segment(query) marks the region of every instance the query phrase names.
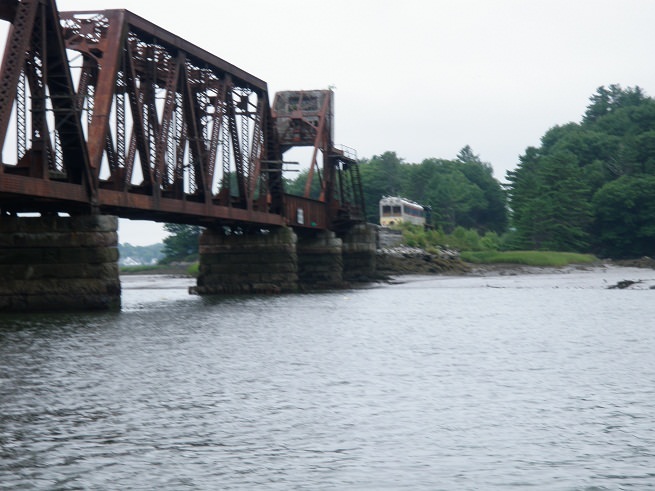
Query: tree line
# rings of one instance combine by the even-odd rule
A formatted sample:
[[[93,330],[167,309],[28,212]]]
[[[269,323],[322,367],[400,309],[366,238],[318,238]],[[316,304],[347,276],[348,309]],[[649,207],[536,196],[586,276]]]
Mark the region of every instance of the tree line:
[[[481,160],[469,146],[464,147],[454,160],[427,159],[417,164],[404,163],[393,151],[361,161],[361,173],[369,221],[378,222],[377,200],[384,195],[399,195],[432,207],[432,226],[446,233],[451,233],[458,228],[477,231],[481,235],[489,231],[503,236],[499,246],[505,249],[522,250],[547,250],[588,253],[617,258],[651,256],[655,251],[655,100],[647,96],[640,87],[600,86],[592,96],[580,122],[557,125],[544,134],[538,147],[528,147],[514,170],[508,172],[504,184],[493,178],[491,165]]]
[[[529,147],[521,157],[516,169],[507,173],[508,206],[511,210],[511,223],[514,228],[513,247],[581,252],[593,252],[599,255],[619,258],[652,255],[655,249],[655,102],[638,87],[622,89],[618,84],[607,87],[602,86],[591,96],[581,123],[570,123],[550,128],[541,139],[541,147]]]

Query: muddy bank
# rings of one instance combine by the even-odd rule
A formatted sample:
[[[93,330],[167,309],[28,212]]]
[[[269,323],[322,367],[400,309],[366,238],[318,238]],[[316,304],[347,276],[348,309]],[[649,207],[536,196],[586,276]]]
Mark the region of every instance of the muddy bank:
[[[436,254],[430,253],[422,249],[401,246],[392,248],[379,249],[376,256],[377,270],[381,275],[441,274],[471,275],[475,276],[553,273],[565,273],[577,270],[586,270],[614,266],[629,268],[655,269],[655,259],[647,257],[629,260],[602,260],[589,264],[572,264],[561,267],[550,267],[530,266],[512,263],[476,264],[466,262],[461,259],[456,251],[443,251]]]
[[[632,259],[608,261],[610,264],[614,264],[618,266],[631,267],[641,268],[648,269],[655,269],[655,259],[645,256],[637,259]]]

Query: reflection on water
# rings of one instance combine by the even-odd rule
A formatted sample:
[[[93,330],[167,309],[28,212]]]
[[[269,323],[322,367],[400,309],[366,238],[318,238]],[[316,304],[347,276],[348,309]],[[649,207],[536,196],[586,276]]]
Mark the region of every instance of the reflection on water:
[[[190,280],[155,277],[124,277],[121,314],[0,316],[0,489],[427,489],[503,489],[508,487],[562,490],[647,489],[655,486],[655,343],[653,290],[606,290],[607,285],[626,279],[653,280],[653,270],[610,270],[482,278],[414,277],[403,283],[356,290],[300,295],[202,298],[186,294]]]

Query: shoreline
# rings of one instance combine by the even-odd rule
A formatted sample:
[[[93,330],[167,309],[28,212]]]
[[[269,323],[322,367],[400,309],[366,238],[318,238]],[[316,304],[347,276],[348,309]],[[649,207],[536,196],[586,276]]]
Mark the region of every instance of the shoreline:
[[[576,273],[613,272],[624,271],[619,275],[624,276],[605,287],[609,289],[646,289],[655,290],[655,260],[649,257],[627,260],[600,259],[591,263],[573,263],[563,266],[534,266],[515,263],[494,263],[478,264],[462,261],[457,254],[449,252],[437,256],[417,248],[402,248],[394,250],[378,251],[376,258],[378,262],[377,282],[385,282],[390,284],[411,282],[413,277],[421,277],[425,278],[438,276],[445,277],[497,278],[532,275],[560,275],[565,276]]]
[[[535,279],[542,277],[544,281],[551,283],[557,288],[566,288],[574,278],[583,278],[589,275],[603,278],[603,289],[614,290],[655,290],[655,269],[648,267],[643,267],[610,263],[597,263],[592,265],[570,265],[562,267],[536,267],[513,265],[501,265],[491,268],[482,268],[463,274],[423,274],[425,273],[391,275],[384,280],[387,284],[400,284],[437,279],[452,280],[477,280],[503,283],[508,281],[522,283],[531,277]]]
[[[386,253],[379,250],[376,256],[378,266],[375,276],[352,282],[352,286],[361,287],[367,283],[394,283],[410,281],[412,277],[429,277],[433,276],[450,277],[476,277],[483,278],[546,274],[565,275],[576,272],[617,270],[625,268],[626,278],[614,285],[609,285],[608,288],[629,288],[633,285],[645,286],[642,278],[632,279],[628,277],[636,270],[644,273],[652,270],[655,279],[655,259],[643,258],[632,260],[600,260],[587,264],[570,264],[563,266],[533,266],[515,263],[495,263],[479,264],[462,261],[457,255],[451,253],[438,256],[419,249],[413,249],[400,252]],[[139,276],[157,276],[171,278],[196,278],[188,272],[189,264],[176,264],[162,267],[137,271],[120,271],[119,275],[124,277]],[[646,280],[646,286],[655,290],[655,280]]]
[[[475,263],[463,261],[460,257],[458,252],[445,250],[437,254],[431,253],[419,248],[401,246],[393,248],[378,249],[376,256],[378,274],[440,274],[486,276],[490,274],[510,275],[567,272],[571,270],[583,270],[592,268],[613,266],[620,267],[630,267],[655,270],[655,259],[648,257],[623,260],[601,259],[588,263],[571,263],[561,266],[535,266],[519,263]]]

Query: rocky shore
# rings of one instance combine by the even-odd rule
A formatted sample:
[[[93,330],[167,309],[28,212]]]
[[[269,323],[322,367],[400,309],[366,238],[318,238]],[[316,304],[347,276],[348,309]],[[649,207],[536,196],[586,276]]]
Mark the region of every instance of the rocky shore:
[[[376,271],[381,275],[424,274],[459,274],[470,273],[472,269],[471,265],[462,261],[456,251],[443,250],[436,254],[428,252],[420,248],[409,247],[405,246],[397,246],[378,249],[376,256]]]
[[[422,249],[403,246],[378,249],[376,257],[379,279],[390,279],[395,276],[436,274],[451,275],[484,276],[509,276],[529,274],[565,274],[577,271],[617,268],[625,268],[626,276],[633,275],[636,270],[642,272],[655,269],[655,259],[647,257],[631,260],[605,260],[590,264],[573,264],[562,267],[544,267],[505,263],[491,264],[473,264],[462,261],[456,251],[443,250],[436,254],[430,253]],[[606,287],[610,289],[655,289],[655,270],[651,279],[628,278]]]

